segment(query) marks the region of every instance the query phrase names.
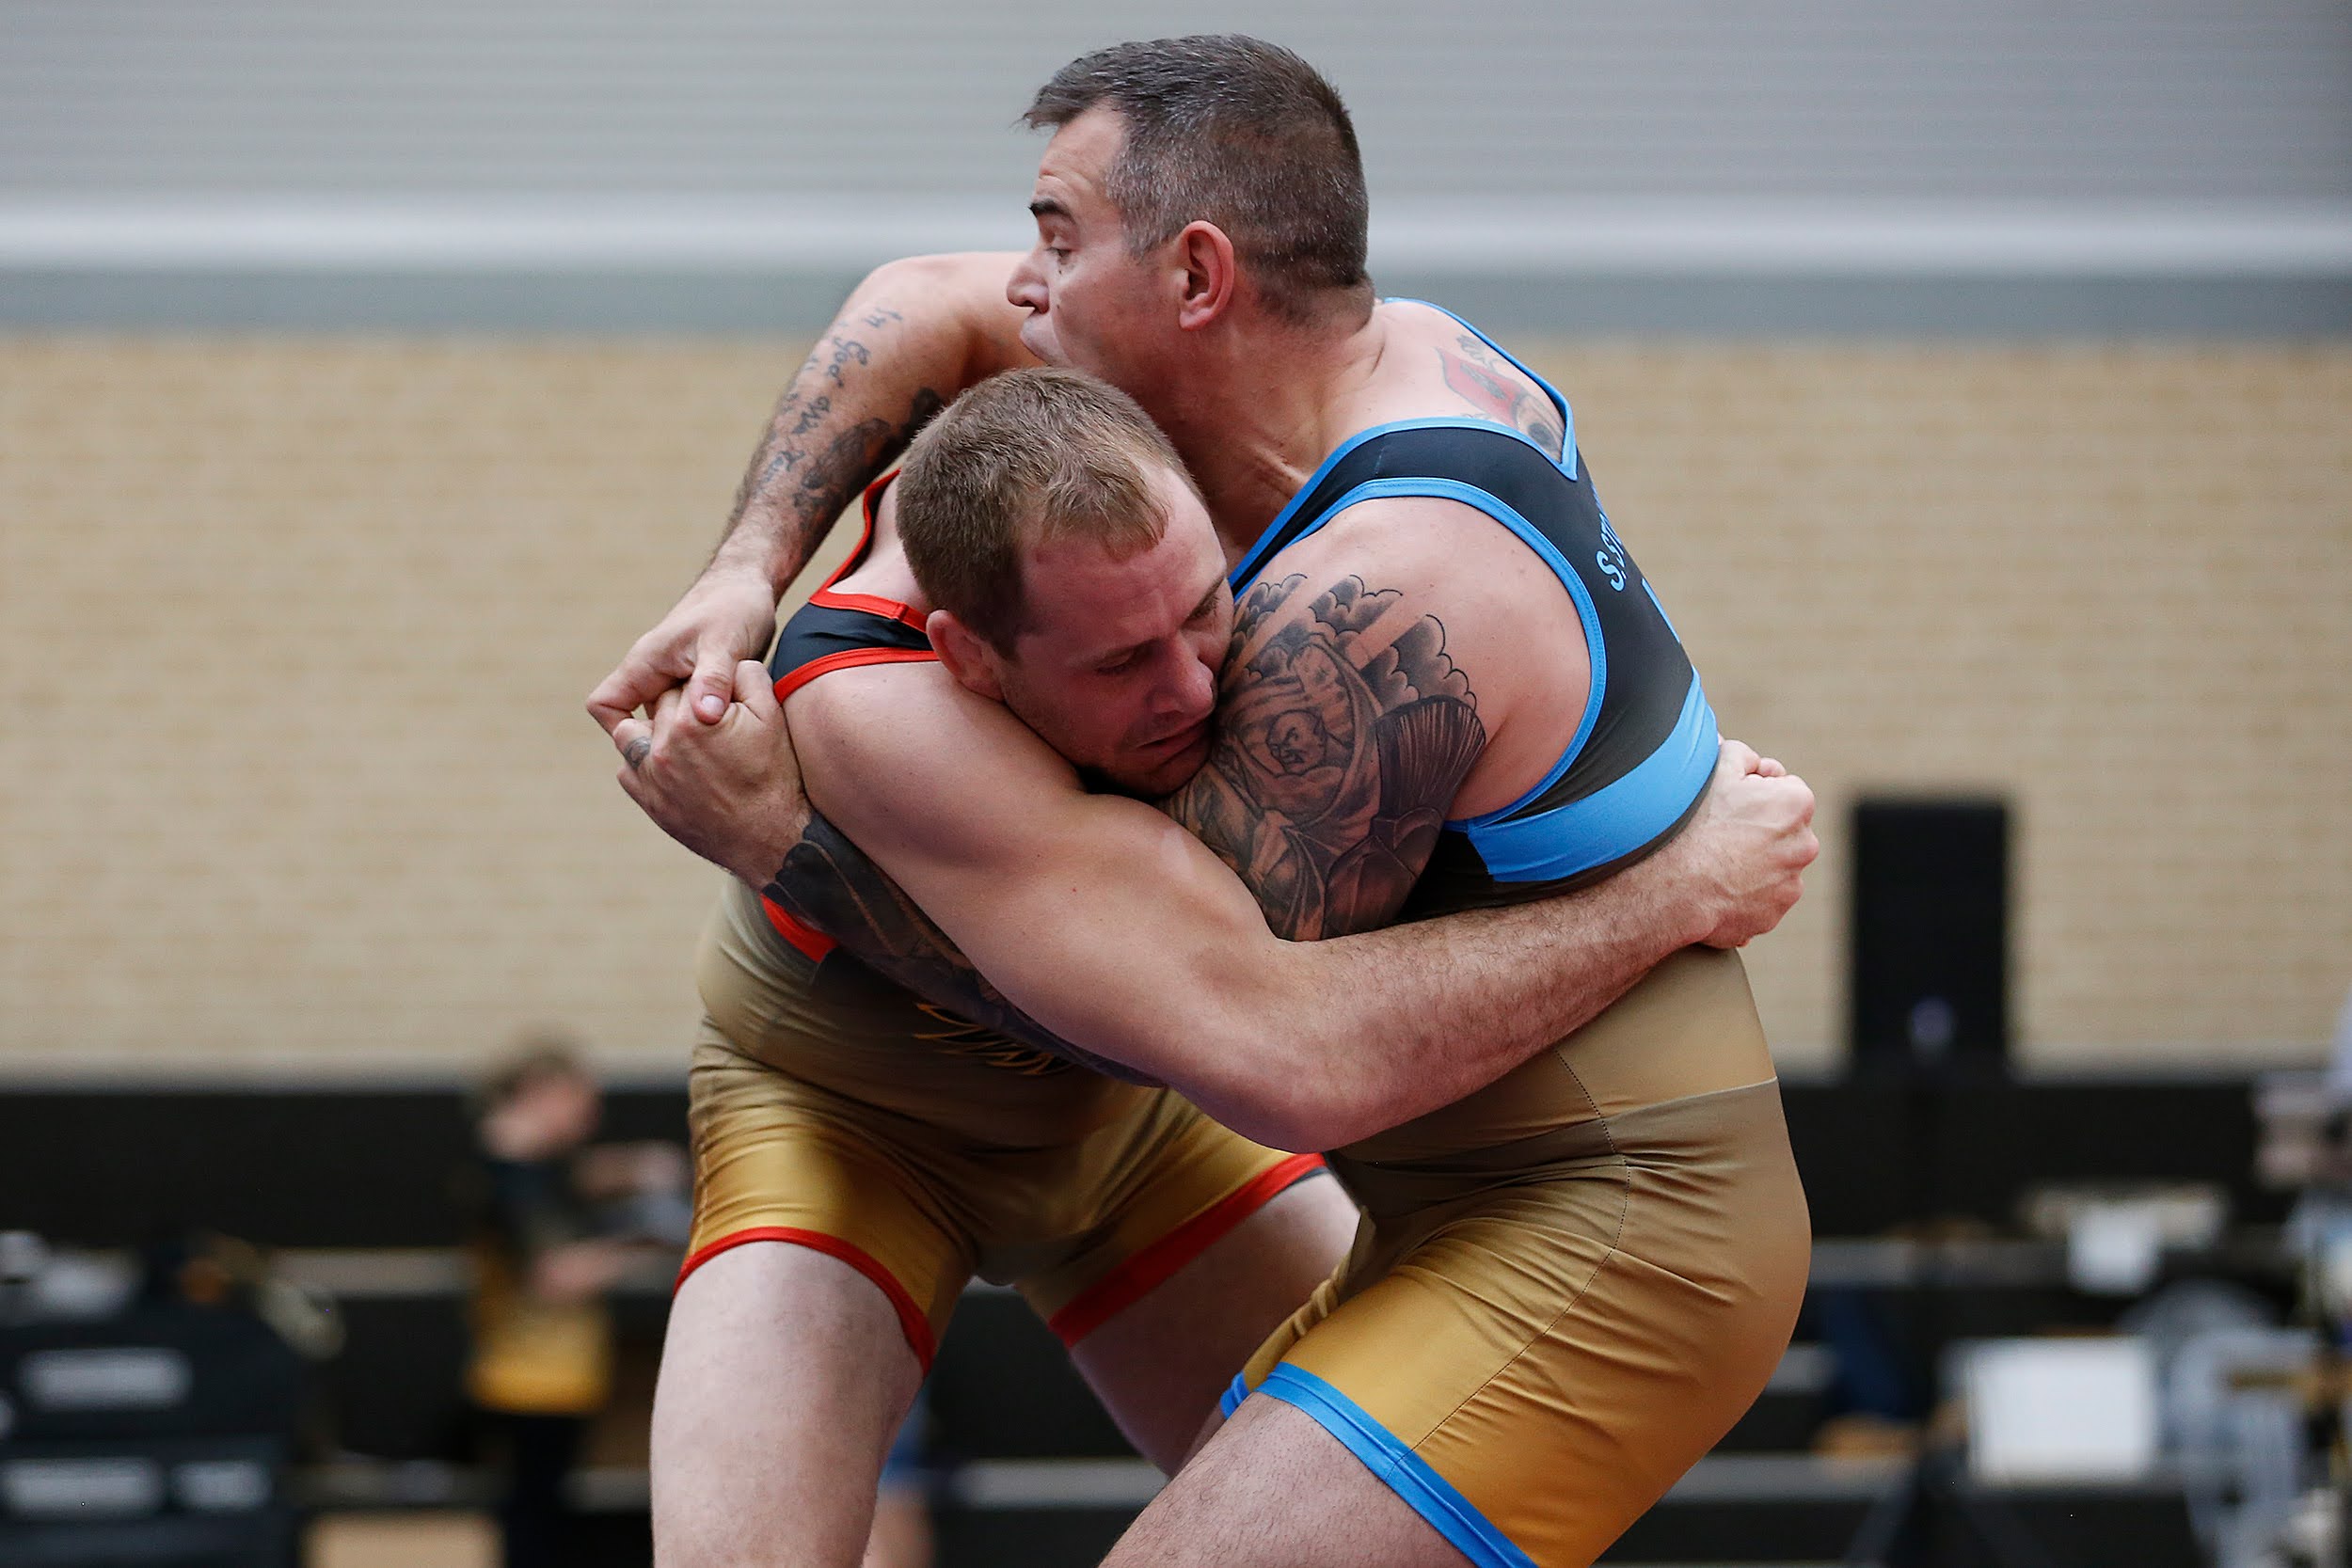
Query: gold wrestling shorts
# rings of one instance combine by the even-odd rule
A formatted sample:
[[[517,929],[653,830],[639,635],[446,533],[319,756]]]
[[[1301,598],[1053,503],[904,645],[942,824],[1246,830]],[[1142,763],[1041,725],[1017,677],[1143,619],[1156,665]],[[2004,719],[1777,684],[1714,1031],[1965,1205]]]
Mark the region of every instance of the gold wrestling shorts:
[[[692,1053],[689,1092],[695,1174],[693,1230],[680,1281],[711,1257],[747,1242],[779,1241],[809,1246],[849,1262],[883,1291],[926,1370],[958,1296],[971,1275],[1015,1286],[1070,1345],[1163,1281],[1291,1183],[1323,1169],[1322,1159],[1268,1150],[1220,1127],[1171,1091],[1124,1084],[1053,1058],[922,1002],[818,941],[815,957],[772,926],[755,895],[731,881],[702,942],[696,971],[707,1013]]]
[[[1330,1164],[1366,1212],[1348,1261],[1254,1356],[1225,1399],[1227,1415],[1251,1391],[1308,1412],[1480,1568],[1584,1568],[1713,1445],[1759,1395],[1791,1337],[1809,1266],[1810,1230],[1768,1051],[1737,954],[1694,948],[1672,958],[1586,1028],[1467,1100],[1330,1156]]]

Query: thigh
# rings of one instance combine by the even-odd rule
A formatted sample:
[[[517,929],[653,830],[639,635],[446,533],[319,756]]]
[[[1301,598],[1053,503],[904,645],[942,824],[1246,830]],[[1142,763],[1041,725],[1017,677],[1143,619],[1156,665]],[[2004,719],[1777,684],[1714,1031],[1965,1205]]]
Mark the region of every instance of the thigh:
[[[1470,1560],[1324,1427],[1296,1408],[1261,1397],[1248,1399],[1147,1508],[1106,1560],[1104,1568],[1184,1568],[1209,1562],[1223,1568],[1464,1568]]]
[[[843,1260],[802,1244],[765,1242],[739,1245],[712,1258],[683,1282],[671,1308],[651,1427],[652,1508],[657,1560],[664,1568],[768,1564],[796,1568],[855,1568],[866,1546],[882,1465],[922,1374],[890,1299],[871,1279]]]
[[[1252,1354],[1339,1265],[1359,1225],[1358,1212],[1337,1181],[1321,1175],[1285,1187],[1139,1298],[1110,1316],[1072,1346],[1073,1360],[1129,1437],[1156,1465],[1172,1474],[1215,1420],[1218,1398]]]
[[[1250,1363],[1247,1386],[1311,1416],[1437,1528],[1477,1560],[1584,1568],[1703,1455],[1755,1400],[1786,1346],[1804,1285],[1810,1236],[1772,1084],[1631,1112],[1609,1124],[1617,1157],[1588,1171],[1491,1193],[1391,1254],[1361,1249],[1342,1290],[1326,1291]]]
[[[830,1254],[866,1276],[888,1298],[911,1350],[925,1370],[971,1269],[974,1243],[955,1190],[972,1183],[944,1137],[908,1118],[887,1117],[736,1053],[707,1021],[688,1080],[694,1180],[693,1220],[680,1286],[723,1255],[748,1243],[785,1242]]]
[[[1220,1391],[1263,1338],[1337,1263],[1355,1229],[1354,1206],[1326,1175],[1320,1156],[1285,1154],[1244,1139],[1171,1092],[1163,1091],[1079,1148],[1062,1175],[1085,1222],[1052,1265],[1021,1275],[1022,1293],[1063,1342],[1129,1438],[1162,1468],[1171,1470],[1192,1447]]]

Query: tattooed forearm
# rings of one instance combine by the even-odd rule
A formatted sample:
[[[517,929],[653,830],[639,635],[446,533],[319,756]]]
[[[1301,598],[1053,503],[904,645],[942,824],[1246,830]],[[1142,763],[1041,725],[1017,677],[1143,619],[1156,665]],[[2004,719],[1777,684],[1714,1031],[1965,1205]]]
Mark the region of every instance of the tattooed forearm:
[[[1520,430],[1549,452],[1560,455],[1564,436],[1550,401],[1528,386],[1473,334],[1465,333],[1456,338],[1460,353],[1438,350],[1448,386],[1484,417]]]
[[[890,878],[820,815],[813,813],[808,827],[764,894],[801,922],[824,932],[876,973],[952,1014],[955,1034],[941,1042],[958,1050],[985,1050],[1002,1065],[1024,1067],[1022,1048],[1131,1081],[1151,1081],[1061,1038],[1017,1008],[977,970],[952,942]]]
[[[1470,682],[1445,653],[1443,626],[1433,616],[1407,621],[1396,592],[1373,591],[1352,575],[1306,602],[1306,578],[1255,585],[1239,607],[1220,699],[1220,736],[1201,772],[1162,806],[1224,859],[1251,889],[1278,936],[1306,941],[1370,928],[1392,920],[1435,847],[1449,803],[1486,743]]]
[[[941,394],[928,385],[915,389],[901,415],[893,410],[875,411],[861,372],[872,366],[875,351],[867,338],[903,321],[895,309],[868,307],[838,319],[803,363],[773,410],[767,431],[738,489],[720,553],[744,531],[773,542],[794,570],[806,560],[824,532],[867,482],[882,469],[945,404]]]

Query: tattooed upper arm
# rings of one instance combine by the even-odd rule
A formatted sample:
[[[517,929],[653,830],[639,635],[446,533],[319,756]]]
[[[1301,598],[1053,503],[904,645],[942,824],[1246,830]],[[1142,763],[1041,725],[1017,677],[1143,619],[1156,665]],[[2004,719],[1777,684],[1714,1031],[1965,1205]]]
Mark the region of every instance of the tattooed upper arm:
[[[1227,862],[1254,894],[1277,935],[1305,941],[1378,927],[1393,918],[1434,848],[1449,804],[1486,744],[1475,694],[1446,652],[1444,628],[1435,616],[1413,616],[1398,592],[1374,590],[1353,575],[1314,594],[1302,574],[1253,586],[1239,607],[1222,687],[1219,739],[1200,775],[1162,805]]]
[[[826,819],[813,809],[808,826],[763,893],[797,920],[830,936],[861,961],[893,982],[979,1026],[1054,1056],[1133,1082],[1153,1081],[1065,1040],[1018,1008],[992,984],[898,883]]]

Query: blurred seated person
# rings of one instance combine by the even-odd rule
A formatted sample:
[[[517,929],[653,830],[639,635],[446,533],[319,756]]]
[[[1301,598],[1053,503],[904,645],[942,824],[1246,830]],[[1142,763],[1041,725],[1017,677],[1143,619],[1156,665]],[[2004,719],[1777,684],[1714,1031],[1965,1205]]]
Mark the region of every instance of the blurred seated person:
[[[493,1075],[483,1092],[476,1135],[473,1349],[466,1390],[500,1440],[510,1473],[500,1521],[508,1568],[536,1568],[571,1560],[564,1540],[570,1522],[561,1491],[589,1422],[608,1403],[612,1382],[613,1335],[604,1296],[651,1247],[675,1245],[661,1216],[685,1213],[686,1164],[681,1148],[663,1143],[589,1146],[601,1117],[601,1091],[574,1049],[564,1040],[545,1037],[529,1041]]]
[[[670,1143],[590,1144],[601,1118],[601,1091],[574,1046],[549,1036],[530,1040],[492,1075],[483,1091],[477,1131],[474,1345],[466,1391],[501,1440],[510,1473],[499,1520],[508,1568],[534,1568],[574,1560],[565,1539],[571,1522],[562,1491],[589,1423],[611,1399],[613,1357],[612,1327],[603,1298],[637,1260],[658,1246],[674,1262],[691,1221],[684,1150]],[[925,1411],[919,1400],[884,1468],[865,1568],[930,1568],[932,1545],[920,1434]]]

